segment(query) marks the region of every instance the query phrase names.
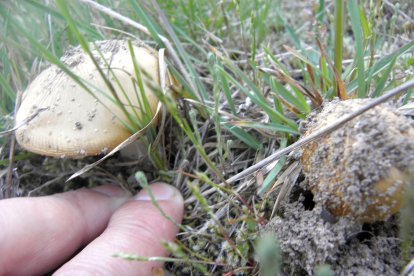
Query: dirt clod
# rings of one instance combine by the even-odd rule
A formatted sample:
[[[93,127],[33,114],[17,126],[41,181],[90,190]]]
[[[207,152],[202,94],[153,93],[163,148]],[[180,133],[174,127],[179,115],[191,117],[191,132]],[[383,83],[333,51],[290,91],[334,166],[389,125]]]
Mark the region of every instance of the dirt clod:
[[[383,104],[370,110],[349,122],[339,129],[317,141],[311,143],[304,147],[301,160],[303,164],[304,173],[309,182],[309,188],[315,193],[315,201],[321,202],[331,213],[337,216],[349,216],[363,222],[373,222],[386,219],[397,212],[401,208],[402,194],[408,182],[409,169],[414,160],[414,132],[413,121],[398,113],[391,105]],[[354,111],[367,103],[368,99],[355,99],[340,102],[336,101],[325,104],[321,111],[311,114],[308,120],[305,136],[310,134],[341,117]]]
[[[316,204],[312,210],[306,210],[303,203],[304,197],[301,192],[299,198],[293,197],[283,204],[283,217],[276,217],[268,223],[262,232],[271,232],[276,234],[282,253],[282,265],[283,275],[312,275],[319,266],[328,264],[336,275],[398,275],[401,268],[398,233],[396,219],[391,219],[386,222],[381,222],[367,226],[349,218],[341,217],[334,223],[326,220],[323,215],[323,208],[321,204]]]

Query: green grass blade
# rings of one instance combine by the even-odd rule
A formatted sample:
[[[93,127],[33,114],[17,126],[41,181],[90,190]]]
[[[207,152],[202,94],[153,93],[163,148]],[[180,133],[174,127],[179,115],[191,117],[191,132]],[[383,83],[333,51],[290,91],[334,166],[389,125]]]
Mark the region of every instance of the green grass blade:
[[[265,179],[261,187],[258,192],[259,195],[261,195],[268,191],[276,178],[281,171],[286,161],[286,156],[282,156],[279,160],[275,166],[270,172]]]
[[[365,41],[367,41],[371,36],[372,35],[372,31],[369,23],[365,16],[364,11],[362,6],[358,7],[360,21],[363,34],[364,40]]]
[[[107,77],[99,65],[97,61],[90,50],[89,45],[85,38],[79,31],[76,25],[74,20],[70,14],[67,4],[64,0],[56,0],[56,3],[65,19],[66,19],[69,25],[69,29],[74,33],[79,43],[84,51],[88,54],[95,66],[105,84],[109,90],[113,99],[116,104],[122,111],[128,120],[128,122],[133,128],[137,129],[139,128],[136,124],[134,118],[131,113],[127,111],[125,106],[121,101],[113,85]],[[89,89],[86,90],[89,91]]]
[[[379,97],[382,93],[384,90],[385,85],[390,76],[391,73],[396,61],[396,58],[394,58],[389,64],[381,77],[377,82],[377,86],[376,86],[374,91],[372,95],[372,97]]]
[[[334,51],[334,66],[339,75],[341,76],[342,72],[342,59],[343,47],[344,25],[344,0],[335,0],[335,23]]]
[[[361,21],[359,11],[358,4],[356,0],[348,0],[348,6],[349,12],[351,19],[352,28],[354,33],[355,41],[357,65],[357,69],[358,77],[357,75],[358,87],[358,98],[364,98],[366,95],[365,72],[364,57],[364,48],[363,35],[361,25]]]
[[[367,81],[367,76],[370,76],[375,77],[381,72],[386,69],[393,60],[393,59],[397,58],[403,54],[414,48],[414,40],[412,40],[392,53],[382,58],[375,63],[371,68],[367,69],[365,76],[365,81]],[[350,93],[354,91],[354,90],[358,88],[358,81],[354,79],[347,87],[347,92]]]
[[[278,8],[276,11],[276,16],[277,16],[279,21],[283,23],[282,24],[285,28],[289,37],[291,40],[294,46],[299,49],[302,49],[301,42],[301,40],[294,29],[280,13],[280,11]]]
[[[30,44],[34,49],[38,51],[50,62],[54,64],[71,77],[83,88],[89,92],[89,88],[73,73],[55,56],[45,47],[40,43],[38,42],[36,38],[35,38],[25,30],[16,22],[6,14],[5,14],[3,10],[0,9],[0,13],[3,17],[8,18],[10,23],[17,33],[21,34],[22,35],[27,39],[29,40]]]
[[[319,0],[319,5],[316,13],[316,17],[320,24],[322,24],[324,23],[325,13],[325,0]]]
[[[269,81],[273,91],[278,95],[279,95],[286,101],[295,107],[299,110],[304,114],[308,114],[311,110],[310,106],[307,102],[305,97],[296,89],[293,90],[296,96],[296,97],[291,94],[284,86],[277,81],[273,79],[270,79]]]
[[[198,90],[198,93],[202,99],[197,99],[200,101],[204,101],[208,99],[208,94],[205,87],[193,65],[190,59],[190,56],[184,48],[182,44],[177,36],[174,31],[174,29],[169,22],[164,13],[161,9],[160,10],[158,4],[155,0],[152,1],[153,5],[157,10],[163,27],[166,31],[172,40],[174,46],[178,53],[178,54],[183,61],[190,75],[190,77],[194,82],[196,87],[194,88]]]
[[[0,84],[1,88],[0,93],[1,93],[0,98],[1,105],[0,107],[0,111],[2,114],[2,116],[4,116],[8,113],[13,110],[13,106],[15,98],[15,93],[13,89],[9,83],[4,77],[1,73],[0,76]]]
[[[262,143],[258,141],[252,136],[238,127],[234,126],[231,126],[223,125],[223,128],[228,130],[229,131],[240,140],[250,147],[255,150],[259,150],[262,146]]]
[[[162,34],[159,27],[155,24],[153,20],[149,17],[147,12],[138,4],[140,2],[133,0],[129,0],[129,2],[133,9],[136,14],[136,16],[142,20],[144,25],[146,26],[151,34],[151,36],[156,42],[164,47],[165,47],[164,43],[162,41],[159,37],[159,34]]]
[[[50,14],[54,19],[58,19],[65,23],[65,19],[63,15],[57,11],[50,7],[41,3],[41,2],[33,0],[25,0],[25,2],[31,5],[37,9],[45,14]],[[103,39],[103,36],[94,28],[89,24],[81,24],[87,22],[75,22],[76,26],[80,29],[86,33],[87,33],[96,40]]]
[[[286,156],[282,156],[274,167],[266,177],[263,183],[258,192],[259,196],[266,192],[270,189],[272,184],[278,175],[281,171],[286,161]],[[287,145],[287,139],[283,138],[280,143],[280,145],[279,150],[285,148]]]
[[[236,115],[236,109],[227,80],[225,76],[222,71],[216,69],[215,72],[218,77],[220,80],[221,87],[225,96],[229,107],[233,115]]]
[[[228,60],[224,58],[225,64],[230,66],[230,67],[235,73],[238,76],[248,85],[251,90],[246,89],[243,85],[229,74],[222,68],[218,67],[217,68],[227,79],[235,85],[247,96],[252,99],[253,102],[264,110],[269,116],[273,122],[283,122],[287,124],[294,129],[297,126],[295,122],[285,116],[269,105],[259,89],[240,69],[235,66]]]

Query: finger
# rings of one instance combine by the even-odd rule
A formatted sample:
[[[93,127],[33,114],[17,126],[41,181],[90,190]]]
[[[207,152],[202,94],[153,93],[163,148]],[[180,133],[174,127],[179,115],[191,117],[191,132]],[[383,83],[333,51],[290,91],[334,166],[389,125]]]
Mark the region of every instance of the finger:
[[[51,196],[32,198],[14,198],[0,201],[0,275],[30,274],[35,275],[47,272],[61,264],[67,259],[78,249],[100,234],[105,228],[113,212],[128,199],[121,189],[107,185],[92,190],[84,189]]]
[[[81,273],[89,275],[150,275],[152,268],[160,267],[164,264],[157,262],[145,262],[127,261],[120,258],[112,257],[116,253],[127,253],[150,257],[151,256],[166,256],[167,253],[161,244],[162,241],[169,240],[174,240],[178,230],[175,224],[166,219],[156,207],[151,203],[150,198],[145,191],[142,191],[132,199],[127,202],[114,213],[106,230],[75,257],[56,272],[56,275],[77,275]],[[167,184],[158,183],[149,186],[160,207],[174,220],[179,224],[183,216],[183,199],[178,190]]]

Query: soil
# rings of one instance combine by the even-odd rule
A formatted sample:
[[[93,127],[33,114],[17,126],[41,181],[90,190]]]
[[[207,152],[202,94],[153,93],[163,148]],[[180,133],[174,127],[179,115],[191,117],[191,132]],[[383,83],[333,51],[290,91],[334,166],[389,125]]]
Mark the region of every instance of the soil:
[[[398,221],[395,216],[386,221],[372,224],[362,224],[349,218],[344,217],[334,220],[320,203],[310,209],[306,208],[312,199],[306,196],[303,188],[296,188],[287,201],[282,204],[282,216],[277,216],[266,225],[262,232],[275,232],[282,251],[282,273],[286,275],[299,274],[313,274],[318,267],[328,264],[335,275],[398,275],[402,267],[400,253],[400,242],[398,238]]]

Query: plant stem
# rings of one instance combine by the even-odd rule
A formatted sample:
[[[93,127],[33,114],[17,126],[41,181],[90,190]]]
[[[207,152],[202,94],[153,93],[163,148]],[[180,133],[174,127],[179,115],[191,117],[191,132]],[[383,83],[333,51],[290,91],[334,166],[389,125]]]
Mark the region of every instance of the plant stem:
[[[335,0],[335,35],[334,56],[334,67],[337,72],[340,77],[342,73],[342,53],[343,45],[344,23],[344,0]],[[335,84],[335,88],[336,90],[336,86]]]

